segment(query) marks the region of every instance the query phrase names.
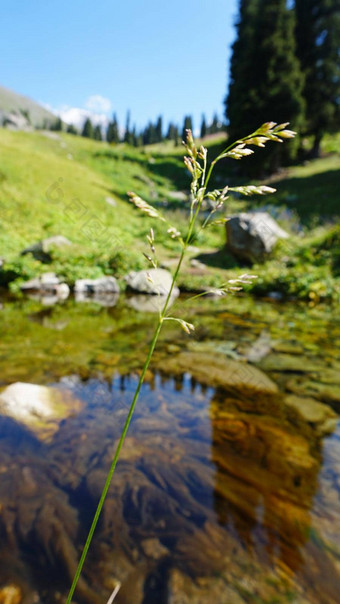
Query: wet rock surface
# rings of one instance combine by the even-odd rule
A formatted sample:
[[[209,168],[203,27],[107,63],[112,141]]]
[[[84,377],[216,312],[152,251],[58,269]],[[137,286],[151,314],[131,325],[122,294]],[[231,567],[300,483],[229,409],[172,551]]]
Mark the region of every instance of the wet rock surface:
[[[285,404],[294,411],[306,422],[315,426],[320,435],[331,433],[335,430],[338,420],[336,414],[330,407],[311,398],[305,397],[299,397],[292,395],[285,397]]]
[[[259,369],[249,364],[226,358],[219,353],[213,354],[210,349],[210,354],[201,352],[184,352],[166,359],[158,364],[158,369],[172,375],[179,375],[188,372],[200,382],[210,386],[225,388],[258,393],[271,394],[276,393],[278,389],[275,383],[264,373]]]
[[[291,355],[282,353],[277,353],[266,357],[260,364],[261,368],[265,371],[291,372],[296,373],[311,373],[320,369],[320,365],[317,360],[302,356]]]

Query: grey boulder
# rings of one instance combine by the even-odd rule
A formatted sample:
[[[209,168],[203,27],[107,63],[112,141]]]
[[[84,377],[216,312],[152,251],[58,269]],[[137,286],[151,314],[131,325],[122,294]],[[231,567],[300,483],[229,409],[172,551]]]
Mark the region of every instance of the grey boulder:
[[[75,282],[75,286],[74,288],[75,294],[108,294],[119,293],[119,287],[117,282],[115,278],[111,276],[107,276],[91,280],[92,279],[80,279]]]
[[[51,252],[53,248],[62,248],[67,247],[72,245],[72,242],[62,235],[55,235],[37,242],[26,248],[21,252],[21,255],[25,255],[31,253],[34,258],[42,262],[51,262]]]
[[[136,272],[132,271],[125,278],[127,285],[127,289],[143,294],[167,296],[169,294],[172,282],[172,276],[170,272],[164,269],[155,268],[148,270],[144,270]],[[175,286],[172,292],[172,296],[179,296],[179,289]]]
[[[285,239],[289,237],[288,233],[282,229],[272,217],[266,212],[245,212],[231,216],[226,223],[227,245],[228,250],[237,258],[254,262],[260,262],[265,260],[271,253],[278,239]]]
[[[22,284],[20,288],[23,293],[32,293],[44,297],[52,297],[57,299],[55,300],[63,300],[67,298],[70,291],[69,287],[66,283],[60,282],[59,278],[54,273],[50,272],[49,273],[45,273],[40,276],[27,281]]]

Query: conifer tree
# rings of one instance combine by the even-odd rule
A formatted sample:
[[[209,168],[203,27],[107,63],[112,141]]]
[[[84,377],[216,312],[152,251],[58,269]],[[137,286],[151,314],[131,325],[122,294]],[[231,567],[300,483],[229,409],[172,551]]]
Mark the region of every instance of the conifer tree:
[[[113,121],[109,122],[107,130],[106,137],[107,142],[117,144],[119,141],[119,129],[116,114],[113,115]]]
[[[66,132],[70,134],[77,135],[78,133],[74,125],[73,124],[69,124],[67,127]]]
[[[193,124],[191,116],[187,115],[189,116],[185,116],[182,131],[182,140],[185,141],[186,139],[187,134],[186,131],[189,130],[193,131]]]
[[[116,114],[114,114],[113,119],[113,143],[119,143],[120,138],[119,133],[119,127],[118,120]]]
[[[237,38],[233,48],[229,94],[226,100],[226,114],[229,121],[229,134],[233,141],[254,130],[265,121],[290,122],[292,128],[301,131],[304,121],[304,102],[302,91],[304,80],[296,54],[296,47],[294,35],[295,25],[294,11],[287,8],[287,0],[240,0],[240,16],[237,28]],[[297,139],[292,143],[281,148],[272,149],[269,144],[261,154],[243,161],[243,166],[256,172],[260,164],[272,172],[283,163],[294,158],[297,151]]]
[[[179,143],[179,138],[178,127],[174,124],[171,122],[170,121],[168,128],[166,139],[174,142],[176,147]]]
[[[228,94],[225,101],[226,107],[226,116],[229,123],[228,130],[230,139],[235,141],[238,137],[241,130],[248,127],[244,122],[251,112],[253,100],[250,95],[250,88],[253,88],[256,82],[253,70],[255,52],[256,48],[255,32],[258,10],[259,0],[240,0],[238,20],[236,24],[236,39],[232,47],[232,54],[230,64],[230,80]]]
[[[130,143],[131,141],[130,122],[130,111],[127,112],[125,131],[123,141],[123,142]]]
[[[60,117],[59,117],[55,120],[54,124],[53,122],[50,129],[53,131],[62,131],[63,127],[63,125],[62,121]]]
[[[144,145],[148,145],[150,141],[150,134],[149,125],[145,127],[142,136]]]
[[[172,140],[173,134],[173,130],[174,126],[171,121],[168,126],[168,127],[166,135],[166,140]]]
[[[159,117],[156,124],[155,129],[156,142],[162,142],[163,138],[162,129],[162,116],[159,116]]]
[[[157,142],[159,142],[157,131],[157,127],[151,122],[150,121],[144,130],[143,135],[143,144],[147,145],[148,144],[153,144]]]
[[[21,114],[26,118],[28,124],[29,124],[33,123],[31,121],[30,113],[28,109],[20,109]],[[62,123],[60,119],[61,125],[62,127]]]
[[[200,133],[200,137],[203,138],[205,137],[207,133],[207,129],[206,120],[204,115],[203,113],[202,118]]]
[[[113,123],[111,122],[109,122],[107,127],[106,136],[106,141],[111,144],[113,141]]]
[[[210,127],[210,133],[213,134],[219,132],[220,126],[220,124],[217,113],[215,113],[213,117],[212,123]]]
[[[175,125],[171,122],[170,121],[167,132],[166,137],[167,140],[174,140],[175,129]]]
[[[141,132],[138,135],[137,133],[136,140],[136,147],[140,147],[143,146],[143,136]]]
[[[92,122],[91,122],[90,118],[87,118],[84,123],[84,124],[81,135],[84,137],[89,138],[93,138],[94,134]]]
[[[176,147],[178,146],[180,142],[179,139],[179,131],[178,126],[175,126],[174,129],[173,138],[175,146]]]
[[[156,128],[152,122],[150,122],[149,127],[149,144],[153,144],[157,142],[157,135]]]
[[[93,133],[93,138],[98,141],[102,141],[102,136],[101,127],[98,125],[97,124],[94,128]]]
[[[313,156],[319,156],[321,139],[325,133],[340,130],[340,5],[339,0],[295,0],[297,52],[305,78],[305,83],[303,92],[306,103],[306,134],[314,135]]]
[[[131,132],[130,136],[129,143],[130,144],[135,147],[137,146],[137,139],[136,126],[134,125]]]

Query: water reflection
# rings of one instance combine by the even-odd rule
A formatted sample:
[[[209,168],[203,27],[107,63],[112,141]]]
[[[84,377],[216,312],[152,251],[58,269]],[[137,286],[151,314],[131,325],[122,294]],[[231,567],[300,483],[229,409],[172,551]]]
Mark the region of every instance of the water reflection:
[[[254,550],[260,541],[267,558],[277,564],[280,560],[292,570],[297,571],[303,562],[301,551],[309,536],[310,512],[317,487],[318,474],[321,466],[319,445],[315,438],[305,439],[300,435],[293,424],[278,422],[277,416],[272,417],[266,413],[256,416],[239,412],[234,401],[213,402],[212,434],[212,458],[216,466],[214,497],[214,505],[220,524],[229,528],[233,528],[247,548]]]
[[[117,604],[225,602],[232,603],[261,602],[336,603],[340,587],[337,565],[340,549],[339,461],[340,431],[323,441],[314,424],[298,416],[285,405],[284,391],[251,391],[237,383],[227,389],[201,384],[196,373],[181,371],[171,377],[163,370],[162,349],[168,354],[169,340],[164,341],[143,391],[79,589],[77,604],[106,602],[117,580],[122,582]],[[133,318],[126,324],[123,309],[97,311],[94,307],[81,317],[82,325],[95,325],[97,340],[93,340],[91,331],[83,330],[83,355],[87,345],[92,355],[84,359],[88,372],[67,371],[60,377],[59,347],[69,352],[68,363],[76,368],[74,350],[67,347],[73,318],[71,314],[42,312],[34,325],[36,332],[29,331],[31,350],[42,355],[31,361],[30,370],[35,373],[34,363],[43,363],[45,375],[53,375],[50,384],[84,402],[78,413],[61,421],[59,429],[48,442],[9,417],[0,416],[0,562],[0,602],[2,586],[14,585],[20,592],[23,602],[51,604],[63,602],[124,421],[138,375],[122,371],[118,364],[128,346],[125,335],[138,331]],[[45,344],[33,338],[51,332],[49,327],[67,319],[67,327],[53,336],[54,357],[58,370],[55,376],[41,353]],[[5,383],[22,377],[21,367],[9,367]],[[138,335],[148,334],[149,324],[145,322]],[[28,325],[22,322],[23,335],[27,337]],[[216,328],[207,323],[204,334]],[[179,346],[170,355],[182,354]],[[263,325],[256,325],[255,339]],[[23,348],[15,351],[21,360]]]

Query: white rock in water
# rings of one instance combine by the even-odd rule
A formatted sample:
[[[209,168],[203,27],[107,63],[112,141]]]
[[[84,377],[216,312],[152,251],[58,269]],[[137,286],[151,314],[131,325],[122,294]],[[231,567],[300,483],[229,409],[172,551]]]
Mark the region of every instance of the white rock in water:
[[[16,419],[24,421],[31,418],[32,416],[49,418],[53,416],[53,413],[50,402],[50,388],[33,384],[17,382],[7,387],[0,395],[0,399],[1,409]]]
[[[39,436],[48,437],[52,435],[57,431],[60,421],[80,410],[82,406],[81,402],[73,397],[70,391],[60,390],[55,388],[20,382],[16,382],[5,388],[0,394],[0,413],[10,417],[25,425]]]

